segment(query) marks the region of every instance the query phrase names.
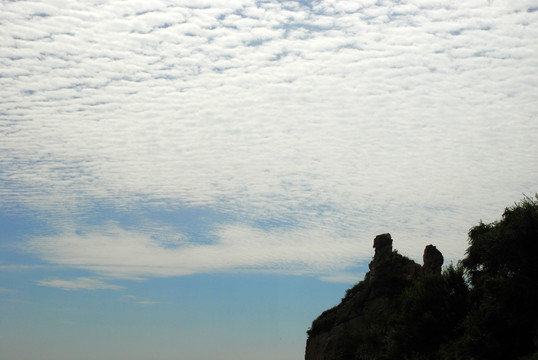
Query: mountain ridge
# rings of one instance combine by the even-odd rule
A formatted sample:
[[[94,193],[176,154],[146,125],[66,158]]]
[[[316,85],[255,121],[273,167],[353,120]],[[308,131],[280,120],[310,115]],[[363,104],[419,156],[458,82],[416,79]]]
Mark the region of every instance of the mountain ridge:
[[[353,358],[352,350],[356,352],[350,341],[359,339],[365,332],[364,326],[376,323],[387,322],[398,306],[396,295],[400,293],[415,280],[424,274],[440,275],[444,260],[440,251],[433,245],[426,246],[424,253],[422,266],[393,250],[393,241],[389,232],[375,237],[373,246],[375,250],[374,256],[369,265],[369,270],[366,274],[364,280],[347,291],[340,304],[324,312],[313,322],[312,326],[308,331],[308,338],[305,353],[305,360],[329,360]]]
[[[481,221],[469,230],[466,256],[455,265],[451,264],[443,268],[443,255],[434,245],[425,246],[422,266],[393,250],[391,234],[381,234],[374,238],[375,253],[364,279],[347,291],[339,305],[325,311],[311,323],[306,344],[304,360],[538,360],[538,193],[533,198],[527,197],[505,209],[501,220],[486,224]]]

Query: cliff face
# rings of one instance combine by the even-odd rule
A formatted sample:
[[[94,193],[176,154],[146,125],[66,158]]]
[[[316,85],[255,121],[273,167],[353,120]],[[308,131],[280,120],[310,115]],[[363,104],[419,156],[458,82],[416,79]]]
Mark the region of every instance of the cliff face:
[[[393,251],[391,234],[380,234],[374,240],[375,255],[369,266],[370,271],[365,275],[365,279],[347,291],[345,296],[339,305],[322,313],[313,323],[309,330],[305,356],[305,360],[327,360],[380,359],[378,348],[387,346],[383,343],[387,338],[393,324],[397,322],[401,306],[401,294],[418,279],[428,274],[440,274],[444,256],[432,245],[427,245],[424,254],[424,267]]]

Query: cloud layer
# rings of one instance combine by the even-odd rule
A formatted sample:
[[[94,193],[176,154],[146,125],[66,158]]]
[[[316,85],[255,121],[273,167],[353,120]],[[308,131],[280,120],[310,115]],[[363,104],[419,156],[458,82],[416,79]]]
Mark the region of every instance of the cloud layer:
[[[377,233],[391,231],[400,250],[419,258],[425,244],[433,242],[451,259],[463,255],[466,231],[480,219],[494,220],[505,206],[537,188],[538,150],[536,93],[538,81],[538,12],[531,1],[308,1],[206,1],[195,2],[115,1],[65,3],[46,2],[2,2],[0,31],[0,196],[6,209],[22,207],[43,211],[59,224],[58,237],[35,239],[31,248],[45,260],[120,276],[158,276],[254,267],[334,274],[371,256],[371,240]],[[83,213],[94,202],[106,202],[128,210],[154,202],[206,208],[229,216],[233,221],[206,229],[217,239],[213,245],[198,245],[195,239],[174,249],[155,243],[141,229],[115,229],[110,236],[98,230],[82,237],[61,226],[63,219]],[[263,221],[289,225],[285,228],[268,230],[256,225]]]
[[[98,232],[83,234],[72,233],[48,238],[36,238],[31,243],[32,251],[48,262],[78,268],[117,278],[138,279],[145,277],[179,276],[200,273],[211,273],[219,271],[238,271],[273,272],[315,275],[331,273],[339,269],[352,267],[358,253],[368,253],[371,244],[352,242],[347,239],[333,239],[330,243],[326,240],[332,236],[318,229],[266,232],[243,226],[226,225],[215,233],[218,242],[210,244],[201,244],[193,242],[165,246],[161,241],[134,231],[127,231],[115,226],[111,226]],[[56,286],[58,281],[46,281],[42,285]],[[83,286],[92,284],[83,281]],[[69,281],[64,287],[71,286]]]
[[[62,289],[67,291],[88,290],[118,290],[123,288],[120,286],[109,284],[105,282],[98,279],[85,277],[80,277],[73,280],[59,280],[61,279],[45,280],[39,281],[38,284],[42,286],[54,287]]]

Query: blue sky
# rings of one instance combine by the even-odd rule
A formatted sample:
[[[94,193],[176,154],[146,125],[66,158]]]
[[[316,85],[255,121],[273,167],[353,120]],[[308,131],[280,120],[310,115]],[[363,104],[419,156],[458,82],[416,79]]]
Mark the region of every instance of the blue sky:
[[[3,1],[0,6],[0,350],[2,359],[151,359],[288,360],[303,358],[307,327],[320,312],[338,303],[348,287],[362,279],[373,253],[372,242],[376,234],[390,232],[399,251],[420,262],[425,244],[437,245],[448,263],[464,257],[468,229],[481,221],[497,220],[506,206],[538,191],[538,1],[507,1],[246,1],[102,1]]]

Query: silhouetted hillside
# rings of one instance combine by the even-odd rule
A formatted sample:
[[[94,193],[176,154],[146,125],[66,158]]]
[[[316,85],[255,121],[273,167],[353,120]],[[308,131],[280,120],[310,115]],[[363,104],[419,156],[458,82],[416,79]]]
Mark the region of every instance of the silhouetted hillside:
[[[305,359],[310,360],[468,359],[485,360],[507,359],[538,360],[538,194],[535,198],[526,198],[512,207],[506,209],[501,220],[490,224],[481,223],[470,230],[466,256],[457,266],[449,265],[442,270],[443,256],[433,245],[426,246],[422,266],[393,250],[391,234],[378,235],[374,240],[375,255],[369,266],[370,270],[362,281],[347,291],[339,305],[322,313],[312,324],[308,332]]]

